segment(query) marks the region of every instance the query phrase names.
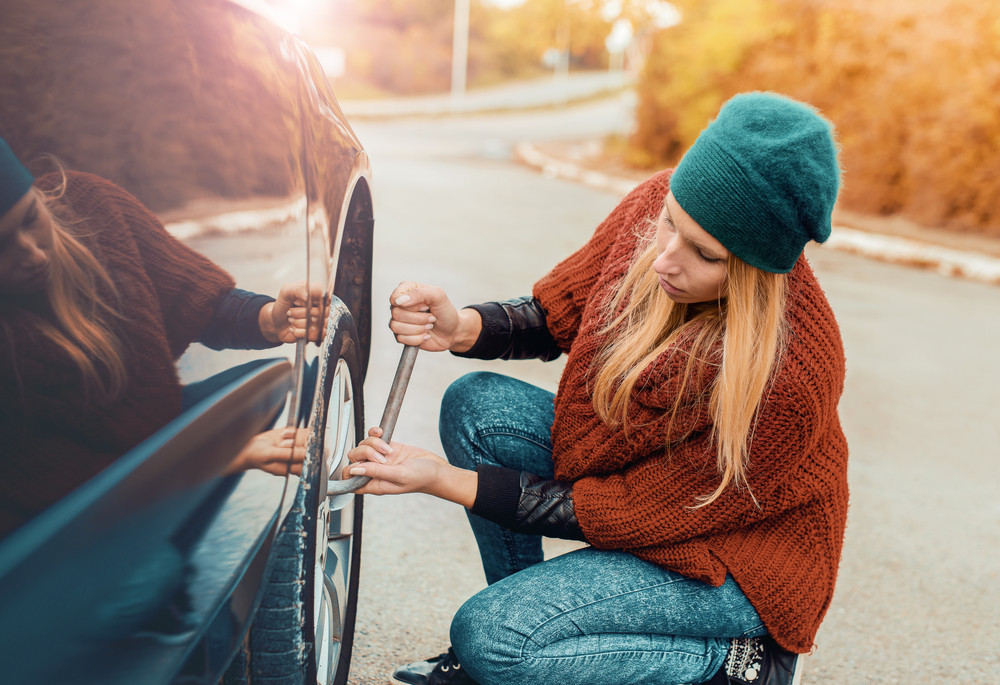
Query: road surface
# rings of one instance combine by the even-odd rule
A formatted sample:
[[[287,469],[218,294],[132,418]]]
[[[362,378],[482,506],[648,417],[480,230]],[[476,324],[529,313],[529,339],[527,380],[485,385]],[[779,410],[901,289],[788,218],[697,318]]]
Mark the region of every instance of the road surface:
[[[836,595],[806,666],[805,683],[993,683],[1000,666],[1000,482],[995,471],[1000,453],[1000,289],[815,247],[807,251],[841,323],[849,371],[840,413],[851,448],[850,477],[852,497],[848,529]],[[461,304],[528,294],[534,281],[585,240],[620,197],[542,175],[512,162],[511,151],[516,141],[587,137],[628,130],[630,99],[624,96],[556,111],[456,118],[357,122],[356,127],[373,163],[376,222],[373,347],[366,391],[368,425],[377,423],[400,352],[387,329],[389,291],[402,279],[440,284]],[[386,684],[393,666],[437,654],[447,647],[450,618],[465,599],[486,584],[462,509],[422,495],[366,499],[361,591],[351,684]],[[436,428],[439,399],[450,382],[470,370],[497,369],[554,390],[562,362],[481,362],[421,352],[396,429],[395,438],[440,451]],[[248,259],[270,249],[246,241]],[[574,547],[561,541],[546,548],[553,555]]]
[[[818,248],[808,253],[838,316],[847,349],[848,377],[840,411],[851,448],[850,476],[852,496],[848,530],[836,596],[807,663],[805,683],[988,683],[1000,669],[1000,507],[1000,483],[995,470],[1000,451],[1000,289]],[[387,328],[387,294],[400,279],[424,280],[446,287],[459,304],[527,294],[534,280],[581,243],[620,198],[543,176],[509,161],[514,142],[628,131],[628,99],[620,98],[556,111],[529,114],[359,123],[356,128],[373,162],[377,225],[374,344],[366,392],[369,424],[377,421],[398,354]],[[463,511],[454,505],[417,495],[393,498],[367,498],[362,580],[352,684],[386,683],[394,665],[444,651],[452,612],[485,582]],[[468,361],[443,354],[421,353],[396,430],[396,438],[439,450],[436,425],[439,398],[451,380],[474,368],[500,370],[554,389],[561,363]],[[550,554],[572,548],[560,543],[551,545]]]

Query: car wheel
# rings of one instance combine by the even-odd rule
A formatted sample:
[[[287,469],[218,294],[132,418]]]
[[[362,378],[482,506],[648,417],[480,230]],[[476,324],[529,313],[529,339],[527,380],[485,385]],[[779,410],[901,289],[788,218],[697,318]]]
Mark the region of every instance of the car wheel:
[[[354,446],[363,429],[362,381],[357,334],[349,311],[337,297],[332,300],[328,329],[321,349],[316,398],[312,412],[306,461],[293,505],[278,534],[270,581],[251,629],[249,643],[249,670],[251,682],[296,685],[339,685],[346,683],[352,649],[360,563],[363,498],[350,494],[327,498],[327,482],[330,473],[346,465],[346,452]]]

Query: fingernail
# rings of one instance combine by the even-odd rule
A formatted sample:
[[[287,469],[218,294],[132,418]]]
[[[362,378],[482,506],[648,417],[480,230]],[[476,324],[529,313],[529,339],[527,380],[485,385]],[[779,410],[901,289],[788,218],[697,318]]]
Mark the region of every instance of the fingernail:
[[[399,305],[403,305],[409,302],[411,298],[410,297],[409,295],[401,295],[395,302],[395,304]]]
[[[427,330],[430,330],[434,328],[434,324],[433,323],[429,323],[425,325],[425,329]]]
[[[435,323],[436,321],[436,317],[432,316],[431,315],[428,319],[428,322],[431,323]]]
[[[431,336],[430,334],[426,334],[423,336],[423,340],[428,340],[432,337]]]
[[[381,463],[387,463],[387,461],[386,457],[380,454],[376,453],[376,459]]]
[[[357,467],[353,467],[348,471],[352,475],[365,475],[365,468],[360,466],[355,466]]]
[[[281,447],[290,447],[294,445],[294,441],[290,439],[286,439],[288,440],[283,440],[280,444]]]

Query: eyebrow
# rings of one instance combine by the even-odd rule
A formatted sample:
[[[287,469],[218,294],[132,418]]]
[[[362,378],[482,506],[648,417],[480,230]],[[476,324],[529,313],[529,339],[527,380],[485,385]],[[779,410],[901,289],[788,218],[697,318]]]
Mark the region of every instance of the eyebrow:
[[[682,234],[683,238],[704,254],[716,259],[721,259],[725,256],[718,254],[715,250],[703,245],[687,236]],[[680,230],[673,221],[669,207],[669,205],[665,202],[664,207],[667,219],[680,234]]]

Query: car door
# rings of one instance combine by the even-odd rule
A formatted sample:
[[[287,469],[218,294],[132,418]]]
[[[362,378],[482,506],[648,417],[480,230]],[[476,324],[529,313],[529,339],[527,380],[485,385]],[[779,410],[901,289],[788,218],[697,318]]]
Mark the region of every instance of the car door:
[[[284,359],[264,362],[181,415],[88,482],[0,542],[0,680],[9,685],[52,683],[126,683],[215,682],[238,650],[259,605],[271,568],[273,546],[290,478],[254,471],[227,475],[227,466],[251,437],[283,420],[292,389],[292,366]]]

